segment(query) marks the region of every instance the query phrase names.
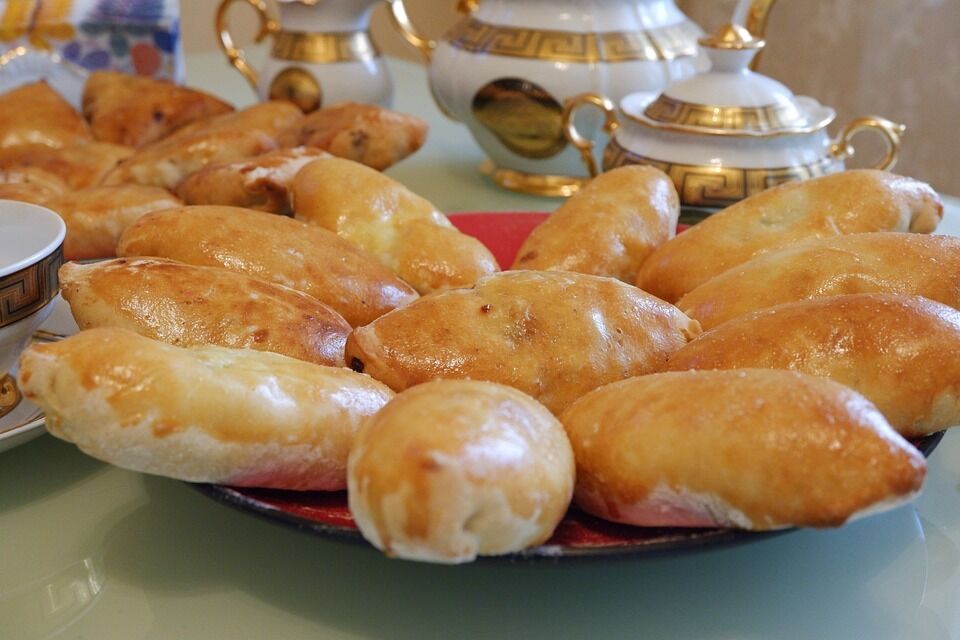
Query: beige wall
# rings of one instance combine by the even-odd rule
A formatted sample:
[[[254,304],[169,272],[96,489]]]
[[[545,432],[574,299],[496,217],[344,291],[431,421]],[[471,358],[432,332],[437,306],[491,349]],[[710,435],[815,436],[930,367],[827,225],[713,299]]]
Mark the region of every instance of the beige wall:
[[[811,95],[838,109],[840,123],[861,114],[876,113],[909,125],[899,172],[929,181],[943,192],[960,195],[960,39],[955,34],[960,21],[960,0],[780,0],[773,12],[767,36],[770,44],[760,70],[786,83],[798,93]],[[215,47],[212,22],[217,0],[181,0],[184,12],[183,29],[187,51]],[[439,36],[455,21],[454,0],[407,0],[410,14],[428,35]],[[679,0],[679,4],[704,28],[713,29],[730,16],[735,0]],[[415,58],[415,54],[389,27],[384,5],[375,10],[374,35],[387,53]],[[860,156],[853,164],[863,164],[880,154],[880,146],[871,140],[857,140],[862,143]],[[239,7],[233,12],[239,29],[253,33],[252,11]]]

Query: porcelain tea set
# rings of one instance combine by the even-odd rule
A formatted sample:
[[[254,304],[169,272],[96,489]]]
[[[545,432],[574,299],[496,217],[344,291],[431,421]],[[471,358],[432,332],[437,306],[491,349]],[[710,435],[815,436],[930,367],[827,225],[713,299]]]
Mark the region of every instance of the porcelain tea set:
[[[489,159],[482,169],[504,188],[542,195],[570,195],[599,170],[637,163],[656,165],[673,177],[685,206],[711,208],[726,206],[771,185],[842,170],[854,135],[869,128],[885,136],[888,151],[879,166],[887,169],[897,161],[904,127],[880,117],[857,118],[845,126],[837,140],[827,134],[836,112],[751,69],[765,44],[762,38],[774,0],[740,0],[731,23],[708,37],[670,0],[456,0],[462,19],[439,41],[424,37],[411,22],[403,0],[384,0],[396,29],[424,55],[434,100],[446,115],[465,124]],[[226,15],[234,0],[221,0],[216,26],[226,55],[264,99],[289,98],[306,110],[346,99],[390,105],[393,83],[369,31],[371,13],[381,0],[276,0],[280,16],[271,17],[264,0],[243,0],[262,16],[259,38],[273,37],[272,55],[260,73],[252,69],[230,35]],[[593,151],[609,136],[600,164]]]

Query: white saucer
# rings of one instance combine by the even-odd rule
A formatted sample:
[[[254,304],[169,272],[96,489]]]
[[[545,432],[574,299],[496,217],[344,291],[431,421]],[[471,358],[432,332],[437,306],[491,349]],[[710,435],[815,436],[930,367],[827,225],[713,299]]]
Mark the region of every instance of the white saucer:
[[[0,417],[0,452],[24,443],[44,433],[44,417],[42,412],[37,406],[22,397],[11,411]],[[50,341],[76,333],[78,328],[73,319],[67,303],[58,295],[53,311],[35,335],[34,341]]]

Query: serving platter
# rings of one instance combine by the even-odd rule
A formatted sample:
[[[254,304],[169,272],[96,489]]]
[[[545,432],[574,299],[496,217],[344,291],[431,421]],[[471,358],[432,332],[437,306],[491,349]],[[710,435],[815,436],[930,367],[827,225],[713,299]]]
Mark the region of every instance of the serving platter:
[[[651,557],[678,554],[755,542],[794,531],[790,528],[765,533],[719,528],[643,528],[607,522],[571,508],[549,541],[543,545],[510,555],[482,558],[487,562],[551,562],[622,557]],[[346,492],[300,492],[243,488],[206,484],[192,484],[194,488],[205,496],[249,514],[330,540],[366,545],[349,512]],[[550,214],[523,212],[497,213],[454,213],[449,217],[458,229],[481,240],[491,251],[504,269],[510,266],[526,236]],[[944,435],[940,432],[913,442],[928,457]]]

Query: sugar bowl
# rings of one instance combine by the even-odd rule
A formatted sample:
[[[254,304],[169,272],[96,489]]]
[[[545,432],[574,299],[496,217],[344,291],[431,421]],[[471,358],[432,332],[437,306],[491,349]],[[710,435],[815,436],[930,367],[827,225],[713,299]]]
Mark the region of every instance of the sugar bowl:
[[[845,160],[853,155],[852,138],[862,130],[874,130],[885,138],[888,152],[875,168],[890,169],[897,161],[905,126],[877,116],[857,118],[847,124],[836,139],[831,139],[826,129],[835,119],[836,111],[807,96],[795,96],[785,85],[749,69],[750,63],[766,44],[742,27],[730,24],[698,42],[711,61],[711,70],[672,84],[661,93],[632,93],[620,102],[619,115],[611,99],[591,92],[574,97],[565,103],[564,128],[568,140],[580,150],[583,162],[593,176],[598,172],[591,139],[578,131],[573,117],[582,106],[594,106],[605,112],[605,128],[611,137],[602,158],[603,171],[629,164],[649,164],[664,170],[675,181],[683,206],[698,208],[721,208],[782,182],[805,179],[843,170]]]

